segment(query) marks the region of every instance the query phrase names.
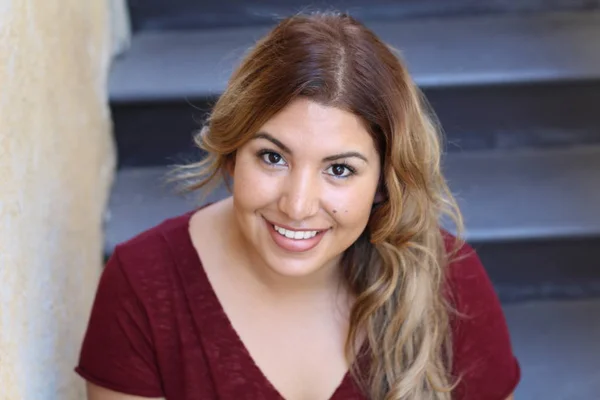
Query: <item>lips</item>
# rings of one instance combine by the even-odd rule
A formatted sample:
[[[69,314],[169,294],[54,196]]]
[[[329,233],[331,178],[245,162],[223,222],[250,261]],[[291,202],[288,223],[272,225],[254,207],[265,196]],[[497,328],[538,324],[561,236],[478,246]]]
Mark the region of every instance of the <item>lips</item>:
[[[311,250],[319,244],[327,230],[294,230],[280,225],[276,225],[265,219],[265,221],[268,230],[275,244],[282,249],[289,252],[305,252]]]

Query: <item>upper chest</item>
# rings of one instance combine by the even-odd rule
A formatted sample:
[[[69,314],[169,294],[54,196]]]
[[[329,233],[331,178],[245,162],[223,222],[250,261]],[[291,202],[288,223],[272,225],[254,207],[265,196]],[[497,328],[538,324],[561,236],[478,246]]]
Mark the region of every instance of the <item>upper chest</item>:
[[[316,297],[288,296],[284,299],[274,296],[265,295],[256,286],[248,285],[247,279],[222,266],[232,262],[215,245],[207,246],[205,241],[200,240],[193,244],[196,252],[201,255],[201,270],[203,282],[203,304],[210,303],[214,309],[209,319],[206,314],[194,316],[201,331],[199,336],[204,347],[212,350],[207,355],[218,373],[230,377],[229,381],[244,381],[254,387],[261,387],[274,398],[292,400],[327,400],[348,385],[348,365],[344,350],[347,333],[347,308],[335,302],[338,297],[320,294]],[[232,373],[239,375],[235,379],[231,378]],[[190,304],[192,309],[198,305]]]
[[[349,367],[344,352],[344,348],[347,329],[344,322],[333,312],[327,311],[328,305],[323,305],[323,310],[316,310],[312,313],[305,307],[284,306],[273,304],[269,306],[260,301],[252,300],[245,301],[232,292],[228,298],[228,290],[221,290],[221,304],[232,330],[237,338],[234,342],[252,367],[257,369],[267,382],[271,385],[287,400],[329,400],[345,377]]]

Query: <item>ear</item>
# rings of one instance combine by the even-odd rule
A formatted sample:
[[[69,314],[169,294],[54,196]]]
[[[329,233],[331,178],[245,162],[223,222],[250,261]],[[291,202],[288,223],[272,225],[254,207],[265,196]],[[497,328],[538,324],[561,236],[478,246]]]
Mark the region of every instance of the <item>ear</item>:
[[[235,166],[235,154],[233,154],[228,157],[227,158],[224,165],[224,168],[227,173],[230,177],[233,177]]]
[[[383,189],[379,188],[378,189],[373,200],[374,205],[377,205],[385,201],[387,197],[385,194]]]
[[[386,196],[385,191],[381,185],[379,185],[374,197],[373,203],[371,209],[371,213],[375,212],[387,199],[387,194]]]
[[[387,200],[387,191],[385,187],[385,184],[383,174],[381,174],[378,184],[373,203],[374,205],[378,205],[383,202]]]

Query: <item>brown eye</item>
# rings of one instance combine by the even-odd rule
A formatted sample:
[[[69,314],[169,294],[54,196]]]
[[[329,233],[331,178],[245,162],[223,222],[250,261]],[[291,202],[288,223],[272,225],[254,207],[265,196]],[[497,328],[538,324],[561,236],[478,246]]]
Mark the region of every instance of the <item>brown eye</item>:
[[[276,152],[272,152],[268,151],[261,154],[261,157],[264,162],[271,165],[284,165],[285,163],[282,156]]]
[[[349,166],[345,164],[335,164],[330,166],[327,170],[327,174],[331,175],[332,177],[339,178],[344,179],[342,178],[347,178],[354,174],[355,170]]]
[[[268,161],[271,163],[276,164],[281,160],[281,156],[279,154],[273,153],[269,153],[267,157],[268,157]]]
[[[335,165],[333,166],[332,167],[332,174],[336,176],[342,176],[344,173],[346,169],[344,166],[340,165]]]

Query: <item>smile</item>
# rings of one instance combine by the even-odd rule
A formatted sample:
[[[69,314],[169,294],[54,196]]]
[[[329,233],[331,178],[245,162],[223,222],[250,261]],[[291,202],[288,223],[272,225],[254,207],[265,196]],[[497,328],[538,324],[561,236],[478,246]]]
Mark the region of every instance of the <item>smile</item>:
[[[290,239],[300,240],[304,240],[312,238],[316,236],[320,232],[316,230],[293,231],[283,228],[273,224],[273,227],[277,233]]]
[[[268,231],[274,243],[279,247],[287,252],[298,253],[309,251],[317,246],[321,241],[329,229],[316,229],[294,230],[277,225],[265,219],[265,223]]]

